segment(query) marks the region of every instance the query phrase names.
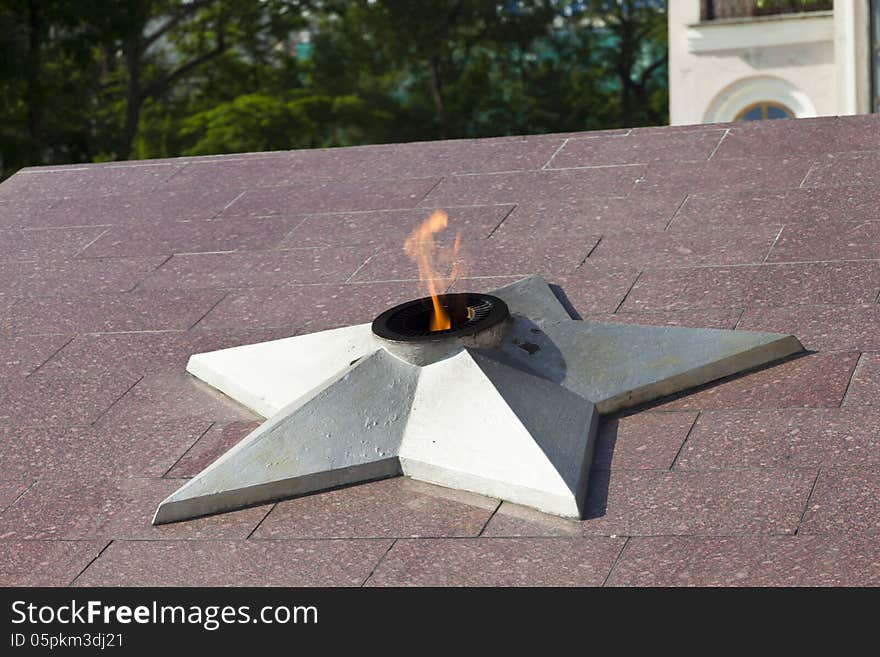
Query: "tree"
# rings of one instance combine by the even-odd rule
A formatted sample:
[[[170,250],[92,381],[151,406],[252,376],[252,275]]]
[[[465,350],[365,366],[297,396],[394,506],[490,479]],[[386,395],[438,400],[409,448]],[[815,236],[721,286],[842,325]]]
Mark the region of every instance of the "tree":
[[[660,0],[436,0],[426,4],[404,0],[56,0],[7,0],[0,10],[0,177],[31,164],[153,157],[578,130],[662,123],[666,116],[665,8]]]
[[[270,9],[262,3],[244,3],[231,0],[191,0],[184,2],[169,0],[110,0],[110,10],[99,26],[101,40],[107,49],[104,56],[111,61],[117,51],[123,65],[112,62],[110,67],[114,72],[108,84],[124,87],[124,109],[123,118],[112,152],[117,159],[126,159],[131,153],[133,142],[139,128],[142,109],[146,101],[158,99],[172,92],[174,87],[209,62],[219,57],[229,49],[239,46],[243,36],[256,27]],[[279,3],[273,2],[273,8],[276,16],[280,11]]]
[[[399,0],[371,1],[327,4],[314,27],[314,56],[309,73],[311,86],[327,94],[350,94],[366,100],[370,106],[380,106],[393,121],[388,126],[375,126],[373,141],[407,140],[577,130],[664,122],[666,109],[665,9],[662,1],[630,0],[564,4],[550,1],[507,2],[444,0],[426,5]]]
[[[479,98],[460,94],[465,89],[472,90],[477,77],[482,74],[485,83],[494,52],[525,51],[534,40],[547,34],[554,12],[553,3],[548,0],[524,0],[515,4],[484,0],[438,0],[427,5],[400,0],[377,2],[361,1],[328,3],[316,27],[315,54],[312,79],[316,87],[331,94],[354,94],[377,102],[393,112],[397,134],[405,138],[442,138],[464,136],[471,111]]]
[[[84,14],[73,0],[11,0],[0,7],[0,81],[0,174],[5,175],[20,167],[32,164],[89,160],[91,155],[87,139],[81,138],[87,129],[96,73],[92,65],[91,46],[80,34]]]
[[[619,106],[617,123],[624,126],[655,125],[666,121],[668,113],[667,66],[667,32],[665,2],[657,0],[593,0],[593,13],[601,20],[611,37],[606,46],[607,58],[602,59],[609,63],[617,80],[618,100]]]

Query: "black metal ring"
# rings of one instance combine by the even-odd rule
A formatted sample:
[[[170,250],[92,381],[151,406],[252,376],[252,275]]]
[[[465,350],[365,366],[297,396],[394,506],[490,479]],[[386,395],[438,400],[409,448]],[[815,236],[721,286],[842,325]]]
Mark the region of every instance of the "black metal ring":
[[[433,305],[430,297],[409,301],[384,311],[372,322],[372,332],[379,337],[390,341],[401,342],[435,342],[452,338],[471,336],[506,320],[510,315],[507,305],[500,299],[491,295],[474,293],[454,293],[437,296],[441,306],[450,313],[452,324],[451,328],[438,331],[431,331],[427,328],[433,311]]]

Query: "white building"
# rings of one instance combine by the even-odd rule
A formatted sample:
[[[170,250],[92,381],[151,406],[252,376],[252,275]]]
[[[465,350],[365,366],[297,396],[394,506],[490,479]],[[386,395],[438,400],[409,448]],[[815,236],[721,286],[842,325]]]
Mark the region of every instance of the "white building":
[[[668,0],[669,49],[670,124],[688,124],[757,119],[855,114],[879,111],[876,88],[877,27],[880,23],[880,0]]]

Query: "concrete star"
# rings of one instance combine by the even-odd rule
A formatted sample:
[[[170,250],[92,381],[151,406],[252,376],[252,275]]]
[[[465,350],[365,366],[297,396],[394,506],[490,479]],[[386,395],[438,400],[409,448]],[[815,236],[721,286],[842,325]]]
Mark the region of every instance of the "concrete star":
[[[738,331],[610,324],[573,320],[541,277],[533,276],[492,292],[509,306],[512,321],[500,346],[490,349],[461,348],[430,365],[415,366],[387,352],[366,324],[191,356],[188,371],[269,420],[160,504],[152,522],[159,524],[230,510],[334,487],[399,475],[487,495],[563,516],[578,517],[582,514],[599,417],[789,356],[804,349],[794,336]]]

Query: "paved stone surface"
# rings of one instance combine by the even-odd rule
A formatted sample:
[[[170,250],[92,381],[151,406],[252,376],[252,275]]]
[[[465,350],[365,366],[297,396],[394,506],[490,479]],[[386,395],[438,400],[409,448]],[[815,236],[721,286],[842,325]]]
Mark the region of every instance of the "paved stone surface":
[[[0,198],[12,199],[16,198],[33,199],[58,198],[81,195],[96,196],[125,193],[152,192],[166,182],[181,168],[179,164],[165,163],[163,164],[145,164],[129,167],[109,166],[105,165],[73,167],[62,169],[49,169],[31,168],[22,170],[8,180],[0,192]]]
[[[64,340],[62,349],[54,353],[39,369],[48,373],[62,374],[73,370],[94,375],[110,375],[123,371],[127,371],[137,375],[157,372],[178,373],[184,370],[190,356],[194,353],[198,353],[287,337],[291,335],[293,331],[282,329],[259,329],[250,331],[221,330],[197,330],[137,331],[121,333],[102,333],[80,334],[71,341]],[[60,341],[67,336],[31,336],[23,339]]]
[[[504,503],[491,520],[485,534],[494,536],[593,535],[717,535],[740,534],[793,534],[796,528],[816,475],[816,469],[778,469],[769,470],[737,470],[702,472],[625,471],[593,472],[590,481],[585,521],[573,521],[552,517],[524,507]]]
[[[651,537],[632,539],[608,581],[609,586],[877,586],[880,581],[877,571],[877,564],[880,557],[880,544],[876,540],[850,536],[800,536],[786,537]]]
[[[683,126],[583,133],[44,168],[19,172],[0,187],[0,584],[237,584],[272,585],[449,584],[598,584],[639,585],[877,585],[880,568],[877,551],[880,381],[880,219],[880,139],[875,116],[748,124]],[[403,482],[385,481],[240,512],[157,529],[148,526],[157,502],[247,434],[258,419],[182,373],[189,354],[373,320],[385,308],[423,294],[400,254],[401,243],[414,224],[437,206],[447,210],[473,266],[454,290],[489,291],[523,274],[544,273],[573,313],[598,321],[794,331],[815,353],[605,421],[596,450],[587,521],[571,522],[504,505],[494,514],[482,498],[411,489]]]
[[[168,290],[187,289],[223,289],[319,283],[343,283],[353,276],[375,251],[369,247],[349,248],[312,248],[265,252],[243,253],[217,253],[174,256],[144,281],[144,288]]]
[[[122,189],[116,190],[114,194],[105,196],[75,195],[51,201],[49,209],[42,209],[33,220],[23,226],[102,226],[106,227],[120,225],[135,226],[139,223],[154,227],[172,222],[207,220],[213,218],[242,195],[242,190],[226,187],[220,190],[195,187],[188,189],[170,189],[166,187],[158,194],[142,192],[125,194]]]
[[[18,299],[8,294],[4,293],[0,293],[0,313],[0,317],[3,314],[8,313],[11,308],[18,303]]]
[[[25,228],[32,229],[40,226],[41,218],[49,214],[52,204],[52,200],[39,198],[27,200],[20,198],[10,201],[0,196],[0,227],[7,229]]]
[[[880,466],[872,466],[861,468],[831,468],[822,470],[807,509],[802,526],[802,531],[806,533],[837,534],[862,533],[876,537],[880,529]]]
[[[574,273],[600,241],[600,236],[585,235],[566,239],[562,234],[555,237],[524,243],[520,240],[503,237],[495,237],[476,243],[460,252],[461,268],[462,275],[470,277],[501,275],[522,277],[536,272],[546,278]],[[402,256],[399,247],[378,252],[355,273],[351,280],[357,282],[393,281],[400,280],[418,280],[419,276],[417,264]]]
[[[639,278],[620,310],[624,312],[635,311],[664,311],[689,310],[707,308],[744,308],[747,300],[748,286],[754,275],[754,267],[697,267],[687,268],[646,271]]]
[[[625,311],[648,310],[674,310],[707,308],[786,307],[799,305],[873,303],[880,292],[880,264],[872,262],[821,262],[817,263],[773,264],[730,267],[693,267],[644,271],[621,310]]]
[[[539,539],[429,540],[402,540],[397,542],[367,582],[370,586],[600,586],[624,542],[619,538],[569,539]]]
[[[13,261],[46,258],[56,259],[75,256],[97,239],[109,229],[101,227],[82,227],[84,228],[54,229],[4,230],[0,231],[0,260],[9,260]]]
[[[710,129],[703,132],[695,132],[684,134],[672,132],[660,132],[646,136],[640,139],[600,138],[570,138],[549,163],[548,168],[564,168],[598,166],[620,164],[636,164],[663,161],[706,161],[718,145],[726,130],[722,129]]]
[[[880,150],[880,138],[871,130],[866,130],[865,124],[849,119],[843,119],[835,122],[827,121],[782,122],[777,124],[770,122],[762,122],[760,126],[751,126],[747,128],[732,127],[714,154],[713,159],[797,155],[819,155],[838,152],[872,150]]]
[[[262,250],[278,246],[289,232],[302,222],[302,217],[277,216],[257,219],[246,217],[229,217],[201,220],[165,222],[160,233],[149,222],[141,222],[123,227],[114,227],[106,231],[78,254],[82,257],[113,257]]]
[[[699,265],[716,265],[760,263],[765,259],[783,225],[770,224],[753,228],[745,236],[736,229],[719,229],[706,233],[684,230],[677,228],[666,231],[657,230],[632,234],[620,232],[602,237],[602,241],[590,255],[590,261],[595,263],[637,266],[648,268],[657,268]]]
[[[812,305],[795,307],[767,308],[755,308],[747,310],[743,315],[738,327],[744,330],[751,330],[790,333],[796,333],[807,349],[829,351],[844,351],[880,350],[880,303],[856,305]]]
[[[392,538],[478,536],[499,504],[497,500],[401,478],[395,478],[354,487],[344,488],[323,494],[305,496],[276,505],[255,533],[253,538],[310,538],[321,537],[344,538]]]
[[[284,541],[174,540],[170,541],[116,541],[86,571],[75,583],[84,586],[359,586],[369,575],[375,565],[388,549],[391,541]]]
[[[187,478],[192,477],[200,472],[260,425],[262,421],[234,421],[230,422],[215,423],[179,458],[167,472],[166,476],[170,478]]]
[[[824,407],[836,407],[841,404],[859,354],[850,352],[829,354],[821,353],[808,355],[719,383],[659,405],[666,410],[765,408]]]
[[[690,195],[676,214],[672,225],[681,228],[707,228],[717,224],[745,226],[784,222],[786,226],[796,226],[801,223],[824,223],[877,221],[876,207],[880,199],[880,188],[868,186],[841,186],[830,188],[802,188],[777,191],[763,191],[728,193],[719,194],[696,192]]]
[[[151,526],[152,512],[161,500],[176,489],[180,482],[173,480],[137,478],[119,479],[88,479],[40,480],[0,514],[0,540],[94,539],[101,538],[152,540],[165,539],[195,539],[246,538],[270,510],[268,506],[255,507],[217,517],[156,527]]]
[[[189,291],[177,290],[172,293],[160,294],[150,291],[121,294],[91,295],[77,298],[53,296],[22,300],[17,304],[16,311],[7,322],[8,332],[12,334],[25,335],[37,333],[60,333],[65,335],[88,333],[116,333],[138,331],[179,331],[191,328],[220,301],[224,298],[224,293],[210,290]]]
[[[99,293],[129,292],[150,273],[162,264],[165,258],[161,256],[148,257],[100,259],[30,260],[18,262],[0,262],[0,291],[21,297],[50,296],[54,295],[77,296]]]
[[[866,185],[877,184],[880,180],[880,154],[872,152],[856,152],[854,153],[827,153],[823,155],[812,165],[808,174],[805,178],[803,185],[807,187],[835,187],[845,185]]]
[[[246,216],[255,217],[296,214],[412,208],[437,184],[438,178],[421,178],[417,179],[361,181],[356,182],[334,181],[292,186],[249,189],[222,211],[221,216]]]
[[[880,292],[880,263],[842,262],[821,262],[771,265],[756,268],[754,277],[750,283],[749,300],[752,305],[773,306],[783,306],[805,304],[832,304],[873,303]]]
[[[260,187],[319,181],[425,177],[463,173],[493,172],[501,169],[507,171],[540,169],[563,143],[566,135],[535,136],[387,145],[374,145],[345,149],[332,149],[260,154],[253,156],[236,155],[223,158],[201,159],[190,163],[169,182],[170,187],[189,189],[207,186],[215,188],[230,184],[241,187]]]
[[[252,420],[257,419],[254,414],[185,372],[180,371],[171,373],[153,373],[144,375],[100,420],[103,425],[124,424],[151,424],[178,419],[195,418],[210,421]]]
[[[851,384],[844,402],[847,405],[869,405],[880,406],[880,353],[864,353],[861,358],[853,375]]]
[[[451,176],[443,179],[427,196],[421,203],[421,207],[435,207],[445,205],[466,205],[484,203],[509,203],[513,201],[527,200],[532,203],[541,202],[562,195],[597,196],[627,196],[646,168],[642,166],[624,166],[532,172],[500,173],[487,175]]]
[[[72,339],[66,335],[48,335],[46,336],[34,336],[4,337],[0,338],[0,379],[8,377],[21,377],[29,375],[48,360]]]
[[[647,412],[621,417],[608,417],[601,420],[592,466],[593,470],[624,469],[666,469],[671,467],[698,415],[690,412],[651,413]]]
[[[144,426],[119,424],[96,429],[90,426],[72,426],[61,428],[0,428],[0,468],[7,477],[14,476],[23,480],[105,477],[121,476],[130,477],[160,477],[170,470],[195,442],[210,428],[212,424],[199,420],[185,420]]]
[[[696,163],[656,163],[649,166],[646,174],[639,182],[635,193],[673,189],[690,193],[723,192],[759,190],[791,189],[798,187],[813,163],[805,158],[762,157],[764,158],[722,159]]]
[[[497,236],[517,236],[521,239],[530,239],[538,235],[544,236],[561,233],[565,235],[606,232],[649,230],[662,230],[668,225],[685,198],[684,194],[672,190],[655,194],[640,194],[637,199],[630,197],[602,197],[590,195],[559,195],[534,199],[527,198],[519,202],[497,230]]]
[[[880,221],[856,222],[814,223],[786,226],[770,253],[768,261],[807,261],[819,259],[851,260],[860,259],[880,260]]]
[[[424,208],[383,211],[309,215],[280,242],[279,248],[332,247],[355,247],[371,244],[403,252],[403,238],[431,214]],[[435,237],[440,243],[454,240],[456,234],[460,234],[464,244],[469,244],[487,237],[506,219],[515,206],[500,204],[442,208],[448,215],[449,227]]]
[[[300,332],[310,332],[372,321],[383,310],[411,299],[424,297],[426,293],[416,281],[402,282],[305,286],[293,285],[274,288],[260,288],[230,292],[199,324],[200,328],[207,330],[274,328],[289,327]]]
[[[107,544],[105,540],[81,541],[32,541],[0,540],[0,586],[8,587],[21,586],[68,586],[99,554]]]
[[[880,415],[871,409],[855,407],[850,408],[729,411],[706,412],[701,414],[674,466],[680,469],[810,467],[880,465]]]
[[[5,476],[0,482],[0,508],[5,509],[11,505],[33,485],[36,481],[31,477],[16,477],[10,474],[9,476]]]
[[[595,313],[613,313],[618,309],[638,276],[638,271],[631,269],[608,269],[585,263],[572,272],[551,277],[551,284],[556,294],[569,309],[576,312],[575,317],[585,318]],[[499,282],[498,284],[486,289],[494,289],[507,283]]]
[[[72,424],[91,424],[102,416],[139,381],[139,376],[127,373],[120,373],[109,376],[92,376],[69,372],[62,375],[37,375],[25,378],[11,379],[0,379],[0,426],[23,427],[65,427]]]

